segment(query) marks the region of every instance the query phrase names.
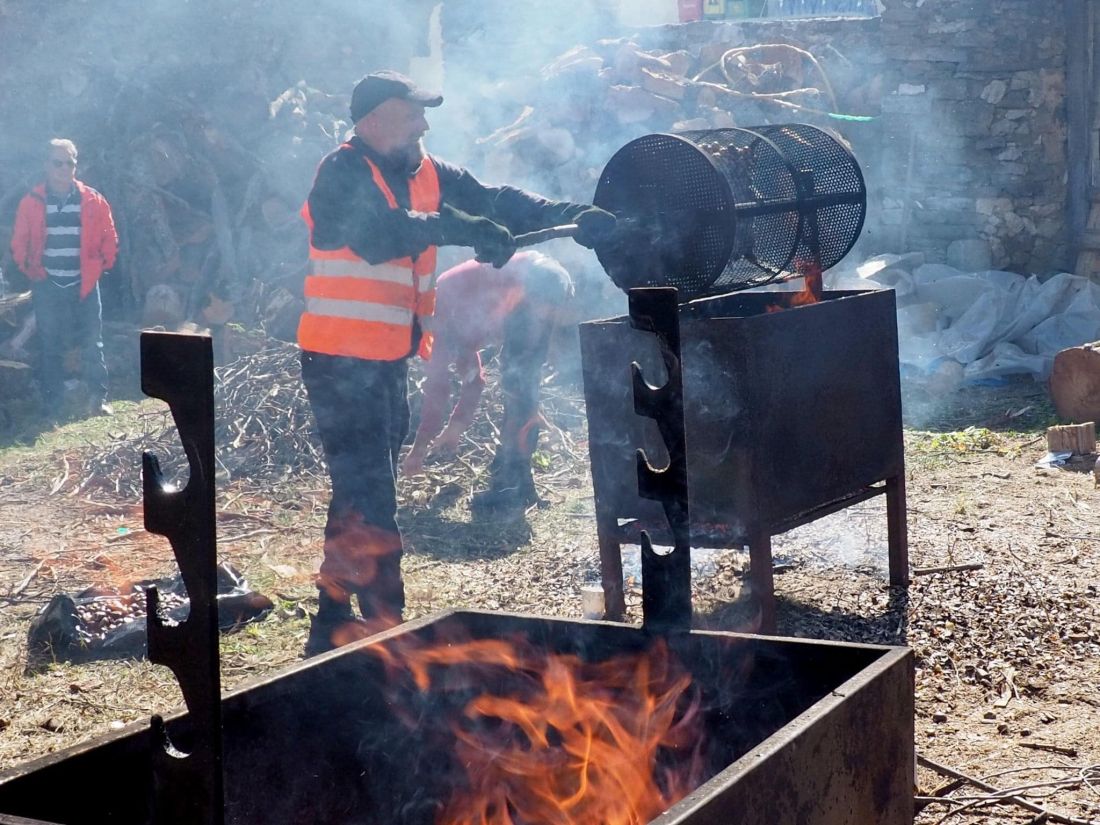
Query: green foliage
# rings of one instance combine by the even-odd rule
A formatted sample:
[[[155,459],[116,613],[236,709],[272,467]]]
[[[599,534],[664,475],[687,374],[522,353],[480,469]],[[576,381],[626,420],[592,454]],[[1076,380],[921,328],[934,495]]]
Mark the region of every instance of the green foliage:
[[[948,452],[952,453],[993,452],[1004,455],[1008,452],[1005,436],[984,427],[971,426],[962,430],[942,433],[913,433],[915,440],[911,447],[914,452]]]

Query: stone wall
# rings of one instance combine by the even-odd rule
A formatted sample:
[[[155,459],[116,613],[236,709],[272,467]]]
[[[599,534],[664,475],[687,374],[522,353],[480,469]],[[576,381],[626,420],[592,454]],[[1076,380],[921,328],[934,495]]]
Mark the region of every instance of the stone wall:
[[[888,3],[881,22],[884,86],[882,102],[883,174],[902,185],[879,204],[885,240],[896,248],[921,250],[938,259],[956,239],[981,238],[990,244],[994,266],[1021,272],[1071,268],[1065,231],[1066,186],[1065,69],[1064,15],[1061,2],[1037,3],[1026,0],[894,0]]]
[[[883,15],[878,19],[759,20],[667,26],[640,34],[645,45],[698,50],[757,43],[787,42],[808,48],[827,70],[845,114],[872,115],[870,123],[776,112],[766,114],[771,121],[804,120],[840,131],[851,143],[868,180],[868,220],[857,253],[921,251],[930,259],[977,270],[985,256],[995,268],[1042,273],[1071,268],[1065,218],[1066,202],[1065,40],[1063,0],[1040,4],[1029,0],[885,0]],[[750,112],[738,123],[749,126],[758,113]]]

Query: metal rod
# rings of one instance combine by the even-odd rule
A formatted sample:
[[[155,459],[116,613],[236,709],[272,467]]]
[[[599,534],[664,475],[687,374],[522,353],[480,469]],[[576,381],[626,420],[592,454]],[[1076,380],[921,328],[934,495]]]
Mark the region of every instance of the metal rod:
[[[805,212],[832,206],[850,204],[860,204],[864,203],[864,197],[858,193],[840,193],[818,194],[811,193],[803,197],[798,198],[796,208],[792,208],[791,199],[787,198],[748,202],[735,204],[735,208],[738,218],[784,213],[796,211]]]
[[[143,393],[168,402],[188,461],[190,475],[186,487],[180,492],[165,484],[157,459],[149,452],[143,453],[144,529],[168,538],[185,584],[190,606],[187,620],[174,625],[163,624],[158,613],[159,598],[156,586],[146,589],[149,660],[170,668],[179,682],[188,711],[178,730],[179,743],[173,742],[160,715],[152,717],[150,730],[153,779],[153,825],[224,825],[224,799],[217,602],[213,370],[212,342],[209,336],[148,332],[141,334],[141,376]]]
[[[579,230],[578,224],[564,224],[514,236],[517,248],[521,248],[560,238],[574,237]]]

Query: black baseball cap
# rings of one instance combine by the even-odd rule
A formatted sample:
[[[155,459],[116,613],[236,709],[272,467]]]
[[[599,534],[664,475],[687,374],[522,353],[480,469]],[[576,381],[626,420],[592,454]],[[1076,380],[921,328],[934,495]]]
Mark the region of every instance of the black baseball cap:
[[[356,85],[351,95],[350,111],[352,122],[357,122],[383,102],[392,98],[403,99],[429,107],[438,107],[443,101],[442,95],[422,90],[407,76],[391,70],[384,70],[366,75]]]

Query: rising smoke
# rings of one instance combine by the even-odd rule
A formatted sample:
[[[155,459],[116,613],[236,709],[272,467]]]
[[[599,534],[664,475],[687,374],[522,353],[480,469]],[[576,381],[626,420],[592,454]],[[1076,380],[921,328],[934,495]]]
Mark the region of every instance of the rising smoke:
[[[157,282],[231,281],[221,285],[236,293],[278,262],[264,245],[269,238],[242,215],[275,198],[263,217],[283,231],[307,193],[317,161],[348,134],[347,99],[354,82],[368,71],[389,67],[443,81],[448,103],[433,124],[428,147],[452,162],[473,167],[487,182],[521,184],[555,197],[590,200],[592,183],[580,180],[573,191],[549,191],[541,180],[497,181],[478,165],[477,140],[515,118],[522,107],[524,89],[545,61],[574,44],[613,34],[614,18],[607,3],[583,2],[563,16],[557,3],[456,2],[319,0],[311,5],[281,0],[227,4],[213,0],[156,0],[152,2],[55,0],[0,3],[0,46],[6,83],[0,94],[0,222],[9,227],[18,198],[40,173],[42,144],[55,135],[71,136],[81,148],[81,176],[112,201],[124,238],[114,284],[104,283],[108,304],[136,300]],[[151,218],[150,199],[170,200],[168,207],[197,208],[194,230],[221,234],[192,261],[178,231],[176,216],[168,215],[174,234]],[[202,296],[190,295],[189,311]]]

